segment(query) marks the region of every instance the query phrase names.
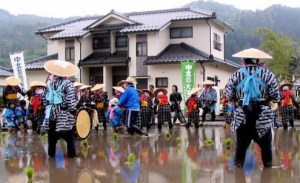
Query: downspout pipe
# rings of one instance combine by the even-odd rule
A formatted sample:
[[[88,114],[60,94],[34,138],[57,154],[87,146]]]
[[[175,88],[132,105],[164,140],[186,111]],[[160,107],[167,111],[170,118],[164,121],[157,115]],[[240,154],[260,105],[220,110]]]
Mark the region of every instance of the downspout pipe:
[[[201,61],[200,60],[200,64],[202,68],[203,74],[203,81],[205,81],[205,69],[203,65],[203,62]]]
[[[209,54],[211,54],[211,44],[212,46],[211,41],[211,26],[208,21],[208,19],[205,19],[206,22],[209,27],[209,45],[210,43],[209,50]]]
[[[224,39],[223,37],[224,41],[224,49],[223,47],[224,53],[224,58],[223,58],[226,64],[225,53],[225,49],[226,43],[225,45],[226,41],[225,43],[226,33],[224,33]]]
[[[81,42],[77,36],[76,40],[79,42],[80,46],[79,59],[79,63],[81,60],[81,50],[82,50],[81,46],[82,46]],[[79,71],[80,73],[80,77],[79,81],[81,84],[82,80],[81,72],[81,68],[78,62]]]
[[[211,41],[211,26],[208,21],[208,19],[205,19],[206,22],[209,27],[209,59],[211,59],[211,54],[212,56],[211,52],[212,48],[211,50],[211,44],[212,46]],[[200,62],[201,68],[202,66],[203,74],[203,81],[205,81],[205,76],[206,78],[205,73],[206,75],[205,68],[203,65],[203,62]]]

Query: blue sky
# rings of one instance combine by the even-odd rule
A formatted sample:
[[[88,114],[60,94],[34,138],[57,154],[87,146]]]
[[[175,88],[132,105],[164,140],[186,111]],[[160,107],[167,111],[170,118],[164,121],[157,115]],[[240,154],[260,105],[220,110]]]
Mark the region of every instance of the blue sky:
[[[111,9],[115,9],[116,11],[123,12],[142,11],[160,9],[175,8],[180,7],[194,0],[83,0],[85,1],[79,0],[0,0],[0,8],[8,11],[12,14],[16,15],[21,14],[33,14],[42,16],[53,17],[64,17],[77,16],[94,15],[98,15],[107,14]],[[300,8],[300,0],[213,0],[220,3],[235,5],[234,6],[241,9],[248,9],[253,10],[260,9],[264,9],[274,4],[278,4],[285,5],[291,7],[296,7]]]

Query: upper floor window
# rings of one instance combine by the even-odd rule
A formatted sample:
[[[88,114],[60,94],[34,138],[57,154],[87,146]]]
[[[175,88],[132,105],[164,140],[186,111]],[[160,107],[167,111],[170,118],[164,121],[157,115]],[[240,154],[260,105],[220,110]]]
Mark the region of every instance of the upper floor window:
[[[222,46],[220,38],[220,35],[219,35],[215,33],[214,32],[213,39],[213,45],[214,49],[221,51],[221,46]]]
[[[147,42],[138,42],[136,43],[136,47],[137,51],[136,49],[136,55],[139,56],[147,56]]]
[[[74,44],[74,40],[66,40],[65,43],[65,60],[68,61],[73,61],[75,58],[75,53]]]
[[[106,37],[97,37],[93,39],[93,49],[99,49],[106,48],[110,48],[110,37],[108,36]]]
[[[193,36],[193,27],[177,27],[175,28],[171,28],[170,31],[170,38],[192,38]]]
[[[128,45],[128,41],[127,36],[117,36],[116,39],[116,46],[117,48],[122,47],[127,47]]]

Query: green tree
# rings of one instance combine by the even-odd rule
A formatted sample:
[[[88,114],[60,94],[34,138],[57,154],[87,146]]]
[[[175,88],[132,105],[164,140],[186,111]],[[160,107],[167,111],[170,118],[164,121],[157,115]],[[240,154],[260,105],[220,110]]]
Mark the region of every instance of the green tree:
[[[255,32],[262,38],[261,43],[261,47],[263,48],[271,51],[273,59],[269,60],[268,63],[270,69],[276,76],[279,82],[283,81],[286,82],[291,82],[294,78],[294,76],[297,76],[299,67],[298,68],[299,57],[296,56],[297,54],[296,50],[298,49],[293,42],[291,38],[281,33],[277,33],[270,29],[264,28],[260,28]]]

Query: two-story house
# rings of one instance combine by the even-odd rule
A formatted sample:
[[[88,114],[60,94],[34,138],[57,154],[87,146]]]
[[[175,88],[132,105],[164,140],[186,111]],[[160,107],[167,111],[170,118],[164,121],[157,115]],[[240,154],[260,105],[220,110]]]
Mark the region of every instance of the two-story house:
[[[233,31],[232,27],[217,17],[215,12],[189,8],[174,9],[125,13],[119,13],[113,10],[104,16],[82,18],[40,29],[35,33],[47,39],[47,56],[42,58],[31,61],[26,64],[27,72],[29,78],[37,78],[30,76],[42,68],[43,63],[48,60],[55,59],[59,59],[69,61],[79,66],[80,72],[76,75],[74,79],[86,84],[105,83],[105,88],[110,94],[112,86],[116,85],[119,81],[129,76],[135,77],[138,83],[137,88],[147,88],[150,83],[157,87],[166,87],[170,92],[172,84],[177,84],[180,90],[182,90],[181,76],[180,71],[180,62],[183,60],[194,60],[197,62],[196,75],[196,83],[198,84],[207,79],[218,80],[218,85],[223,89],[230,75],[238,66],[236,63],[226,60],[224,56],[225,40],[225,36],[227,32]]]

